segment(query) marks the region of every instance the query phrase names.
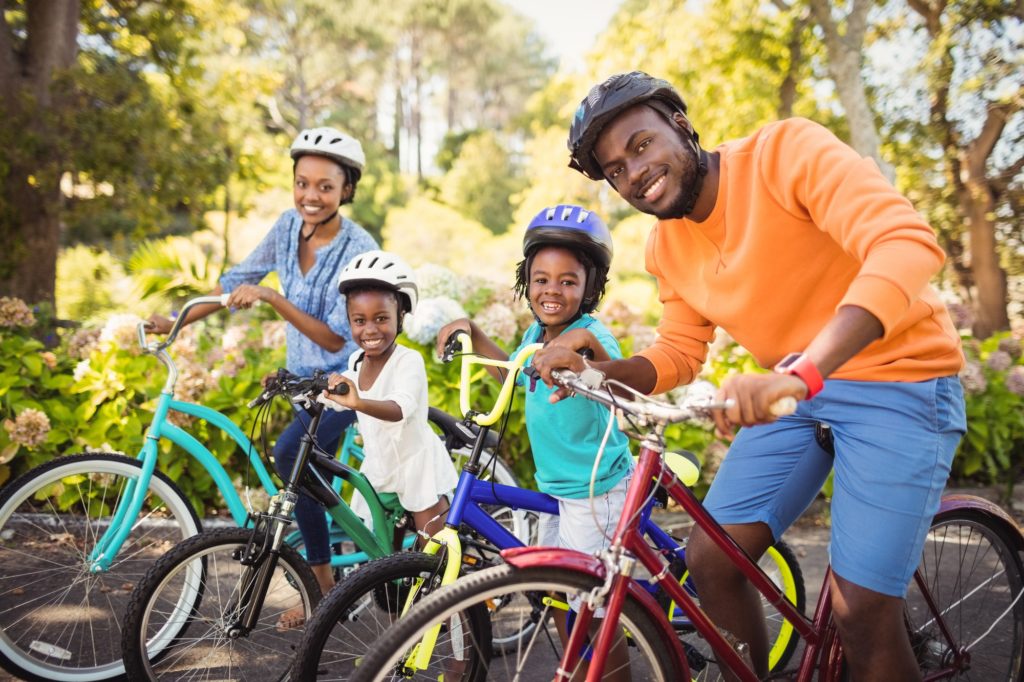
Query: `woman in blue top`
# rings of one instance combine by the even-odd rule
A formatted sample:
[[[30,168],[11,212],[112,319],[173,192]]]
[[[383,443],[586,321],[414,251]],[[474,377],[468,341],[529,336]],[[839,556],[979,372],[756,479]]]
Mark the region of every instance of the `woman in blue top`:
[[[287,370],[300,375],[310,375],[316,368],[339,373],[347,368],[349,355],[358,347],[352,341],[343,297],[337,296],[336,287],[342,269],[356,255],[379,248],[374,239],[360,226],[338,214],[341,206],[352,201],[366,158],[358,141],[334,128],[316,128],[301,132],[292,143],[294,208],[284,212],[260,244],[246,259],[223,275],[213,294],[229,293],[228,307],[247,309],[260,300],[269,304],[286,320]],[[325,594],[333,584],[327,523],[322,507],[312,499],[302,495],[294,512],[306,548],[307,558]],[[305,412],[299,411],[294,421],[284,430],[273,448],[275,467],[280,475],[287,476],[296,457],[299,442],[309,420]],[[334,453],[344,430],[354,421],[354,411],[325,411],[317,433],[318,443],[325,450]],[[190,323],[220,309],[217,305],[193,307],[184,323]],[[149,318],[150,328],[159,333],[169,332],[172,320],[159,316]],[[272,270],[278,273],[282,292],[259,284]],[[281,626],[292,627],[302,624],[303,613],[283,615]]]
[[[551,403],[552,390],[542,382],[526,382],[520,376],[519,384],[529,384],[525,406],[526,425],[536,467],[538,489],[559,499],[559,515],[541,518],[540,545],[553,545],[592,554],[606,547],[621,513],[632,464],[627,438],[614,423],[596,472],[594,462],[610,418],[607,408],[579,396]],[[594,213],[575,205],[560,205],[540,211],[529,224],[523,237],[523,259],[516,268],[515,294],[526,299],[537,321],[525,332],[519,347],[538,342],[546,343],[558,338],[572,340],[571,348],[589,348],[597,361],[622,358],[617,341],[602,323],[590,315],[604,294],[612,253],[612,241],[606,224]],[[507,359],[508,355],[470,320],[460,319],[442,328],[437,338],[439,356],[449,335],[459,330],[470,333],[474,350],[494,359]],[[616,643],[609,659],[609,671],[628,658],[624,641]],[[490,367],[491,374],[501,381],[501,370]],[[566,635],[559,622],[560,635]]]

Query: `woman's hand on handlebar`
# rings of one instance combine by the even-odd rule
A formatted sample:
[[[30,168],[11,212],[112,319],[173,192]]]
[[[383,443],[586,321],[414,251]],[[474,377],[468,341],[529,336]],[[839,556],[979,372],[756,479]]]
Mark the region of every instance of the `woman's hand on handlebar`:
[[[243,284],[236,287],[229,295],[226,305],[231,308],[244,309],[250,308],[256,303],[260,301],[265,301],[270,302],[273,297],[278,295],[275,290],[264,286],[249,284]]]
[[[146,320],[146,331],[157,334],[166,335],[171,329],[175,321],[164,316],[153,314]]]
[[[718,400],[734,400],[734,406],[725,410],[714,410],[713,416],[718,433],[726,438],[731,439],[737,426],[751,426],[771,423],[777,420],[778,416],[772,406],[786,398],[792,398],[798,401],[807,396],[807,386],[803,381],[794,375],[772,373],[774,374],[743,374],[730,377],[724,381],[716,396]]]
[[[360,399],[356,384],[348,378],[338,373],[331,373],[328,378],[328,389],[323,392],[323,397],[345,407],[352,409],[356,409]],[[347,388],[340,388],[343,386]]]
[[[439,358],[443,357],[446,343],[452,334],[460,331],[464,332],[472,337],[472,322],[467,318],[462,318],[446,324],[438,333],[436,341],[436,353]]]

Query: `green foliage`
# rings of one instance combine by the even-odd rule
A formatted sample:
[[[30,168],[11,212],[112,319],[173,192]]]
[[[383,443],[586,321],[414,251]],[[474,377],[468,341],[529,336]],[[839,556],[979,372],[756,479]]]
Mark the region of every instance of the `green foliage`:
[[[953,464],[953,476],[959,478],[976,478],[990,483],[1004,482],[1011,487],[1024,466],[1024,362],[1021,357],[1021,342],[1007,334],[997,334],[979,343],[970,339],[965,339],[968,363],[961,375],[965,393],[968,431],[961,444]]]
[[[462,146],[460,154],[441,183],[441,194],[444,201],[465,216],[482,224],[495,233],[505,232],[511,223],[516,205],[510,198],[525,187],[526,182],[501,141],[491,132],[482,132],[467,139]]]

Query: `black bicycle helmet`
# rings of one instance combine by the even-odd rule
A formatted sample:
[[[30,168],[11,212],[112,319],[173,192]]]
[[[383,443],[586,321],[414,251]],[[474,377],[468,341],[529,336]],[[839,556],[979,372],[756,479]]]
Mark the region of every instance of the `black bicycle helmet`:
[[[530,264],[537,250],[544,246],[561,246],[584,256],[581,260],[585,266],[587,280],[582,305],[575,318],[593,311],[603,295],[613,254],[613,245],[609,229],[602,219],[595,213],[576,205],[563,204],[543,209],[531,221],[524,232],[523,245],[524,260],[518,265],[515,289],[520,296],[527,297]]]
[[[671,121],[674,113],[686,115],[687,107],[683,99],[669,82],[640,71],[634,71],[627,73],[615,74],[593,87],[577,108],[570,129],[567,144],[570,154],[569,166],[591,179],[599,180],[605,177],[592,149],[602,129],[625,109],[640,103],[646,103]],[[698,159],[697,179],[692,189],[685,213],[691,212],[708,169],[706,155],[699,145],[699,135],[692,128],[687,137]]]

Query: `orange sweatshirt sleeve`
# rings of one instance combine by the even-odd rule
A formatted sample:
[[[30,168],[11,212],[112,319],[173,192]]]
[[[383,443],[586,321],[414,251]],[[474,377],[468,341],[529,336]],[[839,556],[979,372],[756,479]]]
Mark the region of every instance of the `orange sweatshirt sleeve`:
[[[766,139],[760,158],[762,175],[776,180],[763,183],[779,193],[775,198],[784,209],[797,216],[808,215],[817,226],[828,233],[861,267],[839,304],[860,306],[875,315],[882,323],[887,337],[943,264],[945,256],[931,228],[904,197],[886,180],[872,159],[864,158],[822,126],[807,120],[795,119],[787,122]]]
[[[658,335],[653,345],[639,353],[656,367],[657,381],[652,393],[662,393],[682,384],[690,383],[695,379],[707,355],[707,346],[714,336],[714,325],[686,303],[663,274],[662,267],[658,260],[656,247],[659,227],[655,226],[650,233],[646,248],[646,268],[657,279],[660,300],[663,305],[662,318],[658,326]]]

